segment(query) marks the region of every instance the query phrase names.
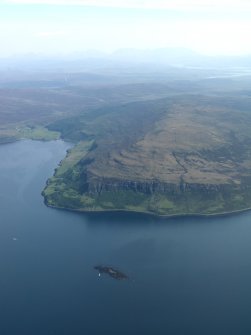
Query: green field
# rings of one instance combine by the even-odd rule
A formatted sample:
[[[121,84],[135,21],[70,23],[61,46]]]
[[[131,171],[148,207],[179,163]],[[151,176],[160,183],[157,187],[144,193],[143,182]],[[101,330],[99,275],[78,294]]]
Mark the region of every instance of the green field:
[[[19,129],[18,127],[16,137],[19,139],[29,139],[36,140],[47,141],[56,140],[60,138],[60,133],[55,131],[49,131],[47,128],[39,126],[35,127],[27,127],[29,126],[22,128]]]

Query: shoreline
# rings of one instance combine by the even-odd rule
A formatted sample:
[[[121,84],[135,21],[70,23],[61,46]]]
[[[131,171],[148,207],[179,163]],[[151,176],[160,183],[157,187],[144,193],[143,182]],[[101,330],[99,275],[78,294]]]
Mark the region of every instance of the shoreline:
[[[121,209],[107,210],[94,210],[74,209],[63,207],[50,205],[48,205],[44,197],[44,204],[48,207],[53,209],[64,210],[66,211],[93,215],[98,214],[107,213],[105,214],[120,213],[136,214],[150,216],[156,218],[162,219],[181,218],[194,217],[203,218],[224,217],[232,216],[244,213],[250,211],[251,211],[251,207],[249,208],[242,209],[228,212],[216,213],[207,214],[199,213],[195,213],[165,214],[167,215],[160,214],[156,214],[151,212],[143,211],[125,210]]]
[[[14,139],[10,139],[5,141],[0,141],[0,145],[3,145],[15,143],[19,141],[20,140],[16,138],[12,138]]]

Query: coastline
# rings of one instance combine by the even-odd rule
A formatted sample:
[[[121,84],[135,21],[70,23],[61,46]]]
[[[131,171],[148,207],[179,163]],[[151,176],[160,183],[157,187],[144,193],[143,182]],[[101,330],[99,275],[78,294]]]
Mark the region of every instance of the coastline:
[[[223,217],[232,216],[251,211],[251,207],[241,209],[227,212],[213,213],[187,213],[165,214],[158,214],[151,212],[145,211],[141,211],[122,209],[109,209],[96,210],[76,209],[58,206],[51,205],[47,203],[46,198],[43,194],[44,190],[42,190],[41,194],[43,198],[43,201],[46,206],[50,208],[78,213],[88,214],[93,215],[91,214],[114,213],[128,213],[128,214],[132,213],[141,215],[145,215],[150,217],[162,219],[180,218],[193,217],[204,218],[219,217]],[[1,142],[0,145],[11,144],[19,141],[23,141],[27,140],[43,142],[54,141],[65,141],[61,138],[53,140],[41,139],[16,138],[8,142]],[[56,169],[61,165],[62,161],[60,161],[57,166],[54,170],[53,176],[55,176]],[[68,154],[68,150],[72,148],[71,147],[66,150],[66,156],[62,160],[66,158]],[[46,185],[50,179],[49,177],[46,181]],[[75,144],[67,142],[72,146]]]
[[[110,209],[108,210],[104,209],[100,210],[96,210],[76,209],[58,206],[50,205],[47,203],[46,198],[43,193],[44,189],[41,193],[44,199],[44,203],[47,207],[62,210],[79,213],[88,214],[93,215],[91,214],[114,213],[128,213],[128,214],[132,213],[141,215],[145,215],[156,218],[163,219],[179,218],[194,217],[206,218],[217,217],[224,217],[236,215],[250,211],[251,207],[241,209],[227,212],[211,213],[187,213],[165,214],[158,214],[151,212],[145,211],[141,211],[122,209]],[[6,142],[1,142],[0,145],[4,145],[14,143],[20,141],[27,140],[45,142],[51,141],[46,139],[38,139],[16,138]],[[60,166],[61,162],[60,161],[58,165],[54,170],[53,176],[55,175],[56,169]],[[66,152],[66,156],[63,159],[67,157],[69,148]],[[58,139],[52,141],[64,140],[60,138]],[[46,182],[46,186],[49,179],[49,177]],[[74,143],[69,143],[72,145]]]
[[[233,216],[244,213],[250,211],[251,211],[251,207],[249,208],[242,209],[228,212],[216,213],[210,213],[206,214],[200,213],[191,213],[169,214],[165,214],[167,215],[153,213],[151,212],[143,211],[125,210],[121,209],[107,210],[96,210],[74,209],[65,207],[55,206],[47,204],[46,200],[42,193],[41,194],[44,198],[44,203],[47,207],[55,209],[61,210],[78,213],[88,214],[92,215],[93,214],[99,214],[106,213],[104,214],[121,213],[126,213],[130,214],[131,213],[150,216],[155,218],[164,219],[194,217],[203,218],[224,217]]]
[[[0,141],[0,145],[3,145],[15,143],[19,141],[21,139],[15,138],[10,138],[12,139],[7,139],[3,141]]]

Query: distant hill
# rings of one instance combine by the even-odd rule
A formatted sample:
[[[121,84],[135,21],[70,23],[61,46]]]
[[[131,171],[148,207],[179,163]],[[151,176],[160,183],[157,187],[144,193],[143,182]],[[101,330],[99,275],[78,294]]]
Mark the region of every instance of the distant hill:
[[[17,70],[43,70],[56,72],[63,71],[88,71],[96,69],[109,69],[121,67],[123,68],[135,64],[139,65],[162,66],[187,67],[224,67],[251,67],[251,55],[239,56],[208,56],[200,54],[189,49],[181,48],[160,48],[151,50],[125,49],[121,49],[111,53],[105,53],[93,50],[64,56],[48,56],[36,54],[19,55],[7,58],[0,59],[0,70],[12,69]]]

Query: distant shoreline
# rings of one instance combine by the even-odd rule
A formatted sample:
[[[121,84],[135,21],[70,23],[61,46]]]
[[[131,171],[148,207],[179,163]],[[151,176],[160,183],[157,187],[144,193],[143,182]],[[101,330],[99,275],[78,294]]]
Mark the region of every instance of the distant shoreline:
[[[0,145],[3,145],[15,143],[19,141],[19,139],[15,138],[11,139],[7,139],[2,141],[0,141]]]

